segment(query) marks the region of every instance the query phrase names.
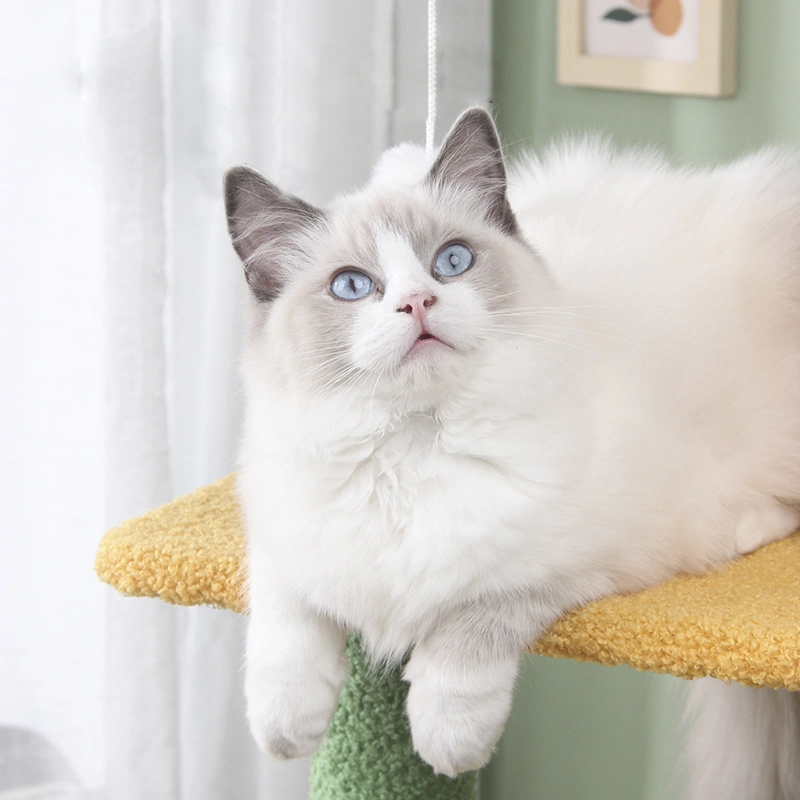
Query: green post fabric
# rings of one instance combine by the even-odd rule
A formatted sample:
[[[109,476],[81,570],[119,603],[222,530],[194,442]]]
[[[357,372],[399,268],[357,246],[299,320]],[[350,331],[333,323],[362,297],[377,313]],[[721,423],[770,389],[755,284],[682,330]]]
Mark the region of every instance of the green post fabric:
[[[413,750],[405,708],[408,685],[401,680],[402,667],[390,670],[369,667],[358,637],[350,637],[347,646],[347,654],[350,660],[350,677],[342,692],[338,707],[322,746],[314,757],[311,768],[309,800],[477,800],[477,772],[465,773],[455,779],[435,775],[431,767],[421,760]]]

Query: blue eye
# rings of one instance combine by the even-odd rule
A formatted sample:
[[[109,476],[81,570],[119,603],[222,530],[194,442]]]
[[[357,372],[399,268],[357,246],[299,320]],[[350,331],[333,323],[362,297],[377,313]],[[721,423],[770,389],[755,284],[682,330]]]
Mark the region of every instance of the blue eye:
[[[355,270],[346,270],[337,274],[331,282],[330,289],[333,295],[344,300],[359,300],[371,294],[375,287],[373,280],[365,273]]]
[[[439,276],[450,277],[459,275],[466,271],[472,264],[473,260],[473,253],[464,245],[455,243],[448,245],[441,250],[437,256],[434,265],[434,270]]]

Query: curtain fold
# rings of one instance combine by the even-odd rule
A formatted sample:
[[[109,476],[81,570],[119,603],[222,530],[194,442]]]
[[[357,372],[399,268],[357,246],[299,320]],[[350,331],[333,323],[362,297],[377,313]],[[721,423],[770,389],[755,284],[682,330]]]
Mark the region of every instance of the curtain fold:
[[[87,101],[96,40],[93,10],[86,21],[68,3],[7,1],[0,9],[0,349],[0,759],[0,792],[42,780],[73,794],[103,781],[102,694],[104,639],[103,591],[92,573],[93,554],[104,527],[104,332],[105,328],[100,199],[94,117]]]
[[[91,569],[94,548],[105,528],[211,481],[234,468],[241,408],[237,378],[244,282],[226,232],[221,189],[222,172],[236,163],[251,163],[287,189],[320,204],[366,180],[378,153],[397,140],[424,139],[426,0],[355,0],[343,5],[314,0],[87,0],[65,5],[52,0],[9,0],[0,11],[0,112],[8,128],[0,158],[0,304],[3,357],[3,439],[0,692],[0,730],[0,792],[57,780],[22,766],[19,741],[54,749],[50,765],[63,765],[62,796],[138,800],[299,800],[307,795],[307,760],[277,765],[258,753],[246,728],[241,683],[244,620],[227,611],[173,608],[155,600],[122,598],[98,585]],[[490,13],[488,0],[469,0],[440,9],[440,136],[462,108],[490,97]]]

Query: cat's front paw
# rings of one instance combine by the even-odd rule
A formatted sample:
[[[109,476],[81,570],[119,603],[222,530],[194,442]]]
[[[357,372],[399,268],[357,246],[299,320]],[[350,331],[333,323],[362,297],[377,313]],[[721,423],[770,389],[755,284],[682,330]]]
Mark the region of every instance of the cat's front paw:
[[[278,759],[288,759],[308,755],[316,751],[322,742],[337,704],[340,690],[347,677],[347,663],[343,659],[324,670],[306,665],[248,664],[246,681],[247,715],[253,737],[262,750]]]
[[[462,772],[479,768],[488,762],[501,735],[510,711],[516,667],[516,661],[456,677],[446,672],[439,672],[433,664],[428,665],[414,664],[413,657],[405,672],[405,678],[411,681],[407,703],[407,709],[415,751],[437,772],[453,777]]]

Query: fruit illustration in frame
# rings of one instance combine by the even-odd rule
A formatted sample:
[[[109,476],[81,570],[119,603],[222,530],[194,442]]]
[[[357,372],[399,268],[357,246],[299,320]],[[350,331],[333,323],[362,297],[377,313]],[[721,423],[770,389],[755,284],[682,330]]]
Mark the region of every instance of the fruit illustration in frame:
[[[674,36],[680,28],[683,18],[683,10],[681,0],[629,0],[629,7],[621,6],[614,7],[604,14],[603,19],[614,23],[629,23],[643,17],[649,17],[650,21],[657,32],[665,36]]]

